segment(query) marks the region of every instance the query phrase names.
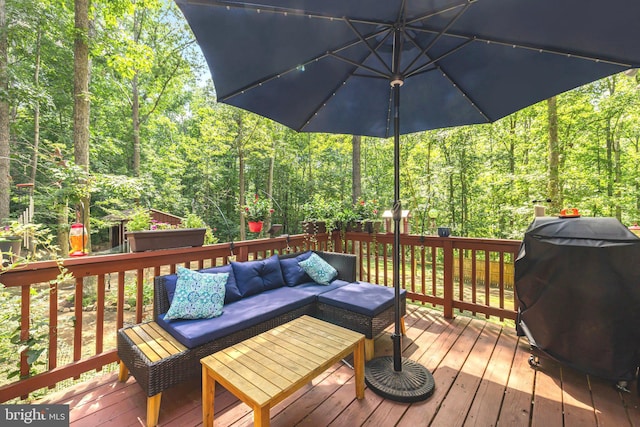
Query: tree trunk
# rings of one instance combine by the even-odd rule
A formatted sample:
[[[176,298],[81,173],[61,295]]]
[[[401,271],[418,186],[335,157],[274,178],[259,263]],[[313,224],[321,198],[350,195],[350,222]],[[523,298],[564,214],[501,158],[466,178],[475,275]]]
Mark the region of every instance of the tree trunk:
[[[239,198],[238,198],[240,206],[244,206],[246,204],[245,189],[245,163],[243,145],[243,125],[242,117],[239,115],[236,120],[238,128],[238,132],[236,144],[239,164],[238,176]],[[244,212],[241,211],[239,228],[240,234],[240,240],[246,240],[246,224]]]
[[[74,133],[74,152],[75,164],[83,168],[88,174],[89,168],[89,112],[90,104],[89,81],[89,49],[88,45],[89,31],[89,0],[75,0],[75,26],[76,34],[74,42],[74,121],[73,129]],[[82,197],[81,204],[81,218],[89,233],[89,241],[88,245],[90,249],[90,219],[89,215],[90,197],[87,195]],[[78,185],[87,185],[84,181]]]
[[[135,69],[132,81],[132,115],[133,149],[133,158],[132,171],[134,177],[140,177],[141,148],[140,147],[140,108],[139,104],[138,71],[139,70]],[[142,25],[140,11],[136,1],[134,1],[133,22],[133,40],[136,45],[139,44]]]
[[[40,108],[39,99],[36,97],[34,104],[34,130],[33,153],[31,169],[30,181],[33,185],[30,188],[30,197],[34,194],[39,155],[40,126]],[[34,83],[37,93],[39,88],[39,77],[41,62],[41,48],[42,24],[39,23],[36,44],[36,52],[34,76]]]
[[[558,129],[557,100],[555,96],[547,99],[548,115],[548,183],[549,197],[551,201],[550,207],[554,214],[560,211],[562,207],[562,198],[560,193],[559,174],[559,163],[560,151],[558,137]]]
[[[140,163],[141,159],[140,136],[139,104],[138,74],[137,70],[132,81],[132,116],[133,138],[133,176],[138,177],[140,176]]]
[[[620,221],[622,221],[622,207],[620,203],[622,196],[621,190],[622,178],[621,158],[620,157],[621,150],[620,143],[620,139],[615,137],[615,135],[612,135],[613,139],[614,155],[614,177],[616,185],[616,189],[614,194],[615,208],[615,217]]]
[[[10,129],[8,91],[8,55],[7,51],[8,47],[7,34],[6,11],[5,0],[0,0],[0,221],[9,217],[10,211]]]
[[[274,138],[273,146],[272,155],[269,159],[269,167],[267,181],[266,195],[269,199],[270,204],[273,208],[273,184],[274,176],[275,162],[277,138]],[[264,225],[262,233],[266,233],[270,229],[272,221],[272,216],[273,215],[269,214],[266,219]]]
[[[67,205],[61,204],[54,207],[57,218],[57,238],[58,242],[59,256],[64,258],[68,256],[70,251],[68,235],[67,229],[69,228],[68,217],[69,210]]]
[[[352,203],[356,204],[362,193],[361,182],[361,136],[355,135],[352,138]]]

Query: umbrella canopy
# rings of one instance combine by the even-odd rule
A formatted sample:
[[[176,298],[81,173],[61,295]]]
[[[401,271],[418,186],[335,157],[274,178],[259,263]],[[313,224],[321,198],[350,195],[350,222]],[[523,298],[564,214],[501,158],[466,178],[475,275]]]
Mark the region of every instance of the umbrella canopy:
[[[399,134],[444,127],[491,122],[538,101],[614,73],[640,66],[640,26],[636,24],[640,11],[640,2],[625,0],[481,0],[474,1],[454,0],[258,0],[254,1],[176,0],[188,21],[211,69],[219,101],[268,117],[298,131],[339,133],[386,137],[394,135],[391,79],[399,78],[404,81]],[[399,63],[394,65],[394,42],[399,44],[395,49]],[[398,42],[393,39],[396,30],[401,34]]]
[[[234,0],[176,0],[192,29],[211,69],[219,101],[268,117],[298,131],[394,137],[394,217],[393,281],[396,295],[393,372],[386,357],[368,363],[366,377],[368,385],[382,396],[403,401],[419,401],[433,393],[433,377],[422,366],[401,357],[399,268],[401,204],[400,199],[399,135],[428,129],[491,122],[538,101],[611,74],[640,66],[640,27],[636,22],[640,12],[640,2],[621,0],[535,0],[257,0],[250,2]]]

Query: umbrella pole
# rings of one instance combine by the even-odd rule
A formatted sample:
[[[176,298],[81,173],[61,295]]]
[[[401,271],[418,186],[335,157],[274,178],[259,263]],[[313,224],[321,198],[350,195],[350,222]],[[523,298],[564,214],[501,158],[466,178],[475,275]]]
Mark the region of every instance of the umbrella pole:
[[[391,83],[393,92],[394,114],[394,200],[393,213],[394,227],[393,254],[392,258],[393,268],[395,323],[394,333],[391,338],[393,342],[393,358],[388,356],[375,358],[368,362],[365,367],[365,380],[370,389],[383,397],[400,402],[415,402],[427,399],[433,394],[435,384],[432,374],[422,365],[410,359],[402,357],[402,337],[400,327],[400,234],[401,212],[400,186],[400,88],[403,83],[402,76],[395,74]],[[396,32],[396,46],[398,46],[399,32]],[[399,58],[394,58],[394,64],[399,63]]]
[[[394,166],[394,197],[393,212],[394,232],[392,262],[393,280],[395,296],[394,301],[395,314],[394,312],[395,328],[392,336],[393,344],[393,365],[395,371],[402,371],[402,337],[400,329],[400,270],[399,266],[400,258],[400,231],[401,217],[400,182],[400,148],[399,125],[399,108],[401,80],[395,80],[391,83],[393,87],[394,115],[394,156],[393,160]]]

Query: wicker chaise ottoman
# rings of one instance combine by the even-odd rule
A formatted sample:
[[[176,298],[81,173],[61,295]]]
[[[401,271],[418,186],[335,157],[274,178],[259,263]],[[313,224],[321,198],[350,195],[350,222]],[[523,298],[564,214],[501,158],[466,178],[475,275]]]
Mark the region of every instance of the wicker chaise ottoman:
[[[328,322],[365,334],[365,357],[367,361],[372,359],[374,354],[374,339],[390,325],[394,323],[395,311],[395,289],[364,282],[356,282],[322,294],[318,296],[317,307],[317,317]],[[404,317],[406,313],[406,291],[401,289],[400,298],[401,333],[405,334]]]

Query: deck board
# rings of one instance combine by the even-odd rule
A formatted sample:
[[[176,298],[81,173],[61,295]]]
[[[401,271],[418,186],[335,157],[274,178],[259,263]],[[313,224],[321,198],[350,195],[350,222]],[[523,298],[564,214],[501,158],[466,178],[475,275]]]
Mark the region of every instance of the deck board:
[[[501,405],[499,403],[503,399],[510,370],[516,350],[518,339],[514,334],[505,333],[502,329],[486,368],[465,421],[465,427],[480,426],[493,426],[497,424],[498,417]]]
[[[544,370],[540,370],[536,373],[533,403],[532,426],[538,426],[542,427],[550,425],[558,425],[562,423],[562,388],[560,378],[560,368],[555,362],[549,361],[545,366]]]
[[[640,427],[640,399],[632,382],[632,393],[621,393],[609,382],[583,374],[541,357],[541,367],[537,370],[530,368],[528,343],[510,328],[463,316],[447,320],[437,311],[408,305],[407,334],[403,339],[403,355],[419,361],[433,373],[436,384],[434,395],[426,401],[412,404],[391,402],[366,389],[364,400],[358,401],[353,394],[354,372],[345,364],[337,363],[271,409],[271,425],[275,427],[368,426],[530,426],[553,427],[573,426],[616,427]],[[140,426],[144,424],[146,413],[146,396],[133,377],[124,383],[118,383],[116,374],[109,374],[50,395],[38,403],[61,403],[70,405],[71,427]],[[160,426],[182,427],[202,425],[200,384],[197,380],[174,387],[164,392],[160,409]],[[216,389],[216,426],[253,426],[252,410],[219,385]],[[376,356],[392,354],[391,328],[376,341]]]

